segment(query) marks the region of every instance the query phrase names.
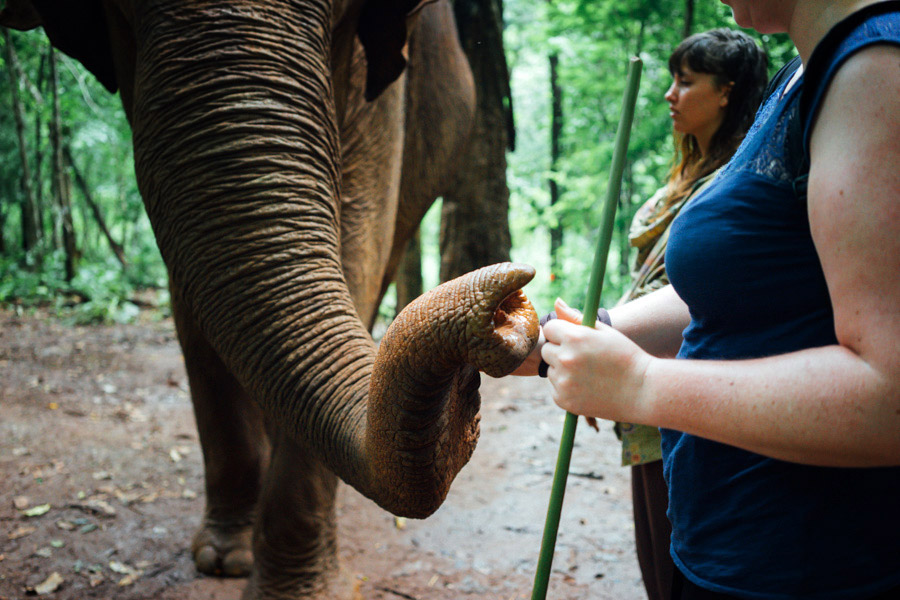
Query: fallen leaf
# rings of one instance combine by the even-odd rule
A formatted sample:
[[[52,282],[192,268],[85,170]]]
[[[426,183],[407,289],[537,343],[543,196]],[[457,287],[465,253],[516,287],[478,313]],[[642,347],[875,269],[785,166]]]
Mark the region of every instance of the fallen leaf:
[[[182,493],[182,497],[186,499],[195,499],[199,496],[198,495],[195,491],[189,489],[185,489]]]
[[[36,531],[36,527],[26,526],[20,526],[15,530],[9,533],[7,537],[11,540],[15,540],[27,536]]]
[[[99,528],[98,527],[97,525],[92,523],[90,523],[83,526],[79,529],[80,534],[85,534],[93,531]]]
[[[141,493],[137,491],[132,491],[126,492],[119,489],[116,489],[114,493],[115,497],[124,505],[128,505],[136,501],[141,497]]]
[[[34,555],[44,558],[52,558],[52,549],[48,547],[42,547],[34,552]]]
[[[75,524],[70,521],[64,520],[60,520],[56,522],[56,526],[60,529],[68,531],[71,531],[75,529]]]
[[[182,457],[178,450],[174,448],[169,451],[169,456],[172,462],[176,463],[182,460]]]
[[[109,561],[109,569],[115,573],[122,574],[131,574],[135,572],[133,568],[123,563],[116,561]]]
[[[44,504],[22,511],[22,514],[26,517],[33,517],[40,516],[45,514],[50,511],[51,505],[49,504]]]
[[[116,510],[109,503],[104,500],[96,499],[90,499],[86,502],[82,503],[69,504],[70,508],[75,508],[90,512],[105,518],[111,518],[116,516]]]
[[[60,587],[64,580],[58,572],[53,572],[45,581],[33,588],[33,593],[37,595],[46,595],[55,592]]]
[[[112,480],[112,474],[107,471],[98,471],[92,474],[92,478],[95,480]]]
[[[116,561],[111,561],[108,563],[109,569],[115,573],[126,575],[116,583],[119,586],[123,586],[132,585],[144,572],[124,563]]]
[[[396,529],[401,530],[405,530],[406,528],[406,519],[403,517],[396,517],[395,515],[394,520],[394,524]]]
[[[141,572],[135,572],[124,577],[118,581],[117,586],[125,586],[132,585],[141,576]]]
[[[51,540],[50,543],[51,547],[56,548],[60,548],[64,547],[65,543],[64,541],[60,540]]]

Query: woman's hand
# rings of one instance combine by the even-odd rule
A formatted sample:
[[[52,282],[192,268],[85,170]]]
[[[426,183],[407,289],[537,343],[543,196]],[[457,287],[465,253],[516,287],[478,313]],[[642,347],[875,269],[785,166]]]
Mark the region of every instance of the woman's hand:
[[[546,341],[541,350],[543,358],[550,366],[548,376],[554,390],[553,399],[562,408],[574,414],[598,417],[611,420],[646,423],[646,407],[643,398],[643,377],[653,358],[622,334],[603,324],[591,329],[581,325],[581,313],[558,299],[555,306],[559,319],[547,323],[543,331]]]

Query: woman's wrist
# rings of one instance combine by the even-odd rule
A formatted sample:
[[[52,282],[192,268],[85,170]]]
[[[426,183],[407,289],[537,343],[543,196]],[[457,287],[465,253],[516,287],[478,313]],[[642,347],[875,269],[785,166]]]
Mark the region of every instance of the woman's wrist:
[[[662,413],[665,409],[665,403],[660,401],[665,395],[654,391],[654,383],[658,380],[660,369],[667,359],[658,358],[642,351],[642,355],[640,359],[643,364],[635,367],[635,380],[630,401],[633,409],[633,416],[628,419],[636,423],[654,426],[660,426],[665,419]]]

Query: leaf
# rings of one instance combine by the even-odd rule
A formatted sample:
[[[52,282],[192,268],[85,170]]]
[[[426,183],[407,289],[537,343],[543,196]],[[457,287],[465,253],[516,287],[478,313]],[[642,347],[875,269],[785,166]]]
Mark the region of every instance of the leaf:
[[[116,509],[104,500],[94,498],[82,503],[72,503],[67,506],[90,512],[104,518],[111,518],[116,516]]]
[[[126,575],[116,583],[119,586],[125,586],[133,584],[143,573],[143,571],[117,561],[110,561],[108,567],[115,573]]]
[[[122,574],[131,574],[135,572],[133,568],[123,563],[116,561],[109,561],[109,569],[115,573]]]
[[[37,595],[46,595],[54,592],[61,586],[64,581],[63,577],[57,572],[53,572],[45,581],[33,588],[33,593]]]
[[[51,504],[44,504],[22,511],[22,514],[26,517],[34,517],[43,515],[47,513],[51,508]]]
[[[135,572],[124,577],[118,581],[117,586],[125,586],[132,585],[141,576],[141,572]]]
[[[26,526],[21,526],[7,535],[10,540],[15,540],[27,536],[36,531],[36,527]]]

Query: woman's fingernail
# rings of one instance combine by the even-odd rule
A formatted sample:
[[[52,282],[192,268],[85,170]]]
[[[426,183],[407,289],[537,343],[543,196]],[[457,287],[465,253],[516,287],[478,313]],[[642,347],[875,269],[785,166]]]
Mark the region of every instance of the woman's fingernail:
[[[563,299],[559,298],[557,298],[556,302],[560,305],[565,308],[569,308],[569,306]]]

